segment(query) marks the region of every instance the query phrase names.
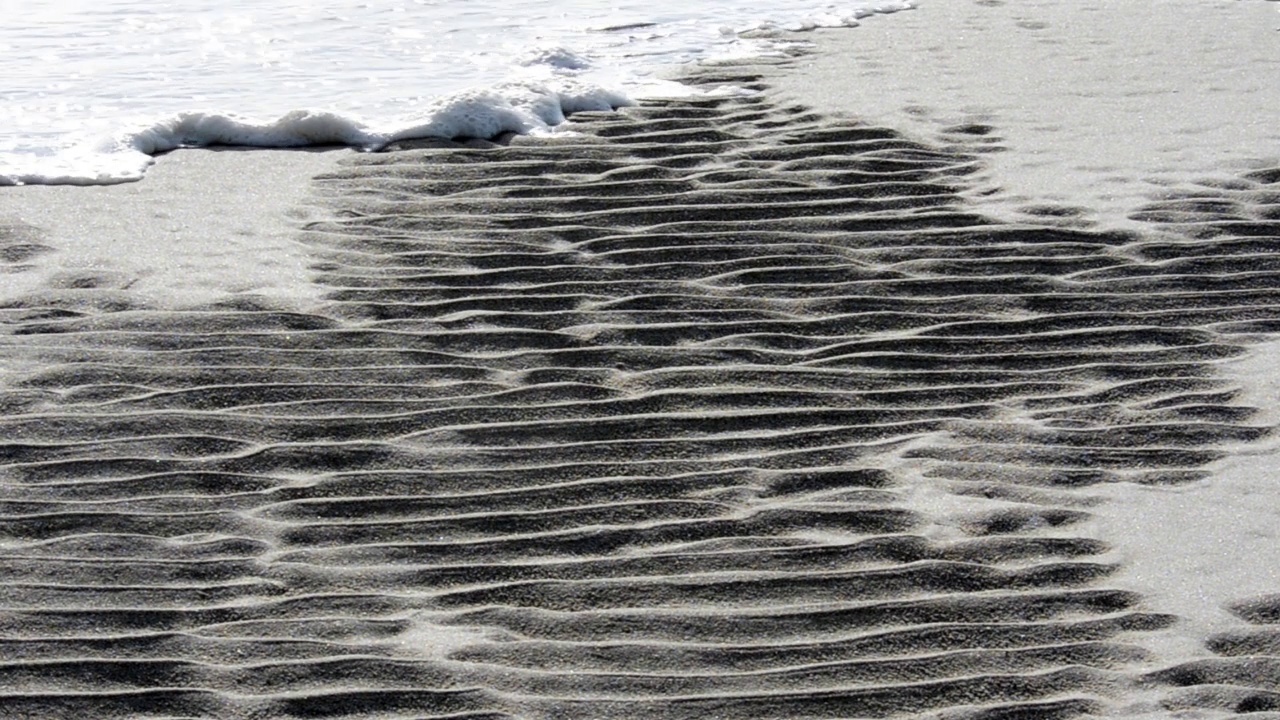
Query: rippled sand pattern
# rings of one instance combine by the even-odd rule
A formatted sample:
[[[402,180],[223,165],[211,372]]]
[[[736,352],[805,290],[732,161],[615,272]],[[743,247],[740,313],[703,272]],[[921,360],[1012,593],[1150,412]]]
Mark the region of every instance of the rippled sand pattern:
[[[1223,658],[1151,675],[1144,667],[1143,633],[1174,622],[1109,584],[1104,544],[1072,528],[1089,514],[1080,488],[1107,482],[1178,483],[1201,477],[1222,446],[1262,435],[1212,363],[1238,355],[1250,334],[1276,329],[1278,219],[1259,201],[1280,171],[1242,180],[1261,216],[1215,223],[1199,237],[996,224],[968,209],[959,194],[980,161],[962,148],[924,147],[894,133],[755,97],[656,102],[618,114],[578,115],[582,136],[360,155],[315,187],[334,217],[306,229],[329,300],[316,314],[279,311],[247,299],[175,313],[130,308],[123,290],[60,287],[4,309],[0,492],[0,718],[872,718],[948,711],[947,718],[1060,718],[1102,711],[1135,686],[1166,688],[1172,707],[1272,708],[1280,663],[1274,631],[1215,640]],[[963,513],[939,518],[917,501],[923,484],[942,489]],[[1275,607],[1260,601],[1239,610],[1256,622],[1275,622]]]

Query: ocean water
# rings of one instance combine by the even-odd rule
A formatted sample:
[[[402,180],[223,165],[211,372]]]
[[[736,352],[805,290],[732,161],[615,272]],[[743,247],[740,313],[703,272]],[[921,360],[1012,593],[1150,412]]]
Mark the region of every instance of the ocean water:
[[[647,95],[681,92],[662,76],[668,66],[721,57],[767,55],[804,40],[802,32],[820,27],[851,27],[872,16],[912,8],[912,2],[824,3],[807,0],[718,0],[695,3],[665,0],[473,3],[460,0],[329,0],[264,4],[237,0],[181,0],[164,4],[131,0],[70,0],[6,8],[0,36],[4,86],[0,93],[0,184],[104,184],[140,180],[155,154],[187,145],[232,144],[277,147],[335,143],[367,148],[410,137],[490,137],[502,132],[552,131],[573,110],[619,107]]]

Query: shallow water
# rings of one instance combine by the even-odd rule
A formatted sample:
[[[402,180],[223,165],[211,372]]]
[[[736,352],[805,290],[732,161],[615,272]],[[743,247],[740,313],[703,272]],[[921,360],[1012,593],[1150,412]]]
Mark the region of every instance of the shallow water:
[[[457,120],[458,107],[442,109],[441,98],[468,88],[499,88],[477,100],[488,111],[514,103],[519,115],[506,129],[526,131],[555,123],[566,82],[571,97],[614,106],[630,96],[671,89],[657,78],[663,67],[718,55],[750,55],[777,51],[779,44],[798,41],[784,30],[851,25],[874,12],[901,9],[906,3],[828,5],[810,0],[689,3],[588,0],[551,4],[521,0],[487,4],[434,0],[393,0],[262,3],[192,0],[158,5],[137,0],[75,1],[7,14],[0,36],[6,82],[0,113],[0,182],[94,184],[138,179],[149,162],[143,157],[178,145],[230,142],[275,146],[331,142],[371,146],[398,132],[430,136],[444,131],[431,125],[445,113]],[[296,119],[280,122],[281,117],[304,108],[336,112],[298,135]],[[551,113],[527,106],[528,84],[550,88]],[[228,117],[243,121],[235,130],[225,130]],[[521,83],[514,97],[501,83]]]

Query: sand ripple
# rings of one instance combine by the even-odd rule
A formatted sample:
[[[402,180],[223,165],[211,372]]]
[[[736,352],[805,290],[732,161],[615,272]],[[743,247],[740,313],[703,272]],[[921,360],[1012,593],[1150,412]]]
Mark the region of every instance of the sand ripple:
[[[1090,515],[1080,489],[1106,482],[1181,483],[1200,478],[1225,445],[1263,436],[1213,362],[1239,355],[1252,334],[1276,330],[1277,171],[1242,179],[1240,188],[1155,204],[1143,214],[1163,235],[993,223],[961,199],[978,156],[911,143],[890,129],[833,120],[762,97],[656,102],[621,113],[577,115],[581,136],[425,147],[355,157],[314,186],[333,216],[305,228],[328,301],[312,314],[241,299],[180,312],[110,307],[89,288],[55,288],[4,309],[3,355],[15,363],[0,396],[0,716],[53,718],[816,718],[883,717],[947,711],[952,718],[1056,718],[1103,711],[1135,684],[1170,689],[1169,707],[1279,708],[1275,601],[1243,603],[1238,611],[1259,629],[1213,639],[1218,658],[1149,674],[1141,636],[1175,621],[1108,583],[1107,547],[1073,528]],[[24,237],[1,235],[0,259],[16,264],[40,248]],[[925,486],[956,500],[944,514],[920,499]]]

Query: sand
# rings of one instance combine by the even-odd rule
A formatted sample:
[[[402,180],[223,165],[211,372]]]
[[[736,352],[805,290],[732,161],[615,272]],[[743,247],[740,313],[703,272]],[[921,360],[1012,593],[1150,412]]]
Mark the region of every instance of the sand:
[[[1275,218],[1280,195],[1257,192],[1241,175],[1280,164],[1280,86],[1270,80],[1280,74],[1280,8],[1270,3],[1173,1],[1150,3],[993,2],[929,3],[922,12],[902,14],[893,25],[869,25],[854,33],[817,33],[814,52],[769,80],[778,96],[836,115],[892,126],[912,137],[946,146],[968,146],[982,155],[984,166],[966,197],[985,214],[1001,220],[1155,234],[1185,218],[1177,233],[1196,235],[1209,232],[1196,220]],[[1229,608],[1238,598],[1276,592],[1280,581],[1280,525],[1272,509],[1280,506],[1280,460],[1274,440],[1233,447],[1204,480],[1174,488],[1109,485],[1101,491],[1091,534],[1109,540],[1121,565],[1116,584],[1142,592],[1149,606],[1177,614],[1181,621],[1152,646],[1165,661],[1201,651],[1206,637],[1241,623]],[[1280,346],[1262,338],[1239,360],[1220,364],[1220,372],[1238,386],[1235,403],[1260,409],[1252,421],[1274,427],[1280,419],[1276,366]],[[1227,268],[1206,266],[1188,272],[1223,273]],[[1239,232],[1274,236],[1266,227]]]
[[[983,152],[987,170],[971,198],[986,212],[1010,221],[1042,219],[1046,212],[1111,227],[1143,228],[1128,216],[1160,192],[1193,186],[1196,181],[1228,181],[1251,169],[1273,167],[1280,156],[1280,56],[1280,4],[1232,0],[1159,0],[1151,2],[961,0],[925,3],[922,8],[846,33],[821,31],[813,35],[818,50],[775,83],[782,95],[828,113],[849,114],[939,143],[970,142]],[[989,133],[969,138],[951,131],[988,125]]]
[[[296,230],[313,212],[304,202],[310,190],[309,179],[352,151],[345,149],[272,150],[221,148],[175,152],[159,157],[144,182],[105,186],[39,186],[7,188],[0,195],[0,228],[9,228],[45,249],[23,258],[0,286],[0,301],[55,287],[128,288],[131,301],[153,307],[175,308],[213,301],[229,294],[250,293],[303,304],[320,295],[310,276],[305,248],[296,241]]]
[[[1189,198],[1124,189],[1132,210],[1023,213],[1018,206],[1091,206],[1085,190],[1061,200],[1017,187],[1020,145],[988,153],[1031,121],[995,113],[940,135],[925,122],[858,116],[851,96],[818,109],[797,100],[810,71],[840,52],[853,80],[852,35],[823,37],[821,53],[769,66],[709,68],[695,82],[762,89],[761,94],[652,101],[626,111],[575,116],[577,135],[354,154],[174,153],[134,190],[107,188],[93,201],[27,187],[6,194],[0,402],[0,718],[866,718],[1275,717],[1280,707],[1280,597],[1260,561],[1231,563],[1217,585],[1204,582],[1207,534],[1153,520],[1156,512],[1185,526],[1212,503],[1267,492],[1276,385],[1265,361],[1277,323],[1280,163],[1267,165],[1265,146]],[[185,233],[151,221],[138,231],[157,258],[99,248],[89,253],[133,283],[64,278],[77,264],[76,229],[122,222],[91,207],[172,207],[204,180],[244,199],[190,208]],[[284,271],[238,277],[236,253],[217,250],[240,227]],[[1245,523],[1214,512],[1205,526],[1239,528],[1256,549],[1269,547],[1266,494]]]

